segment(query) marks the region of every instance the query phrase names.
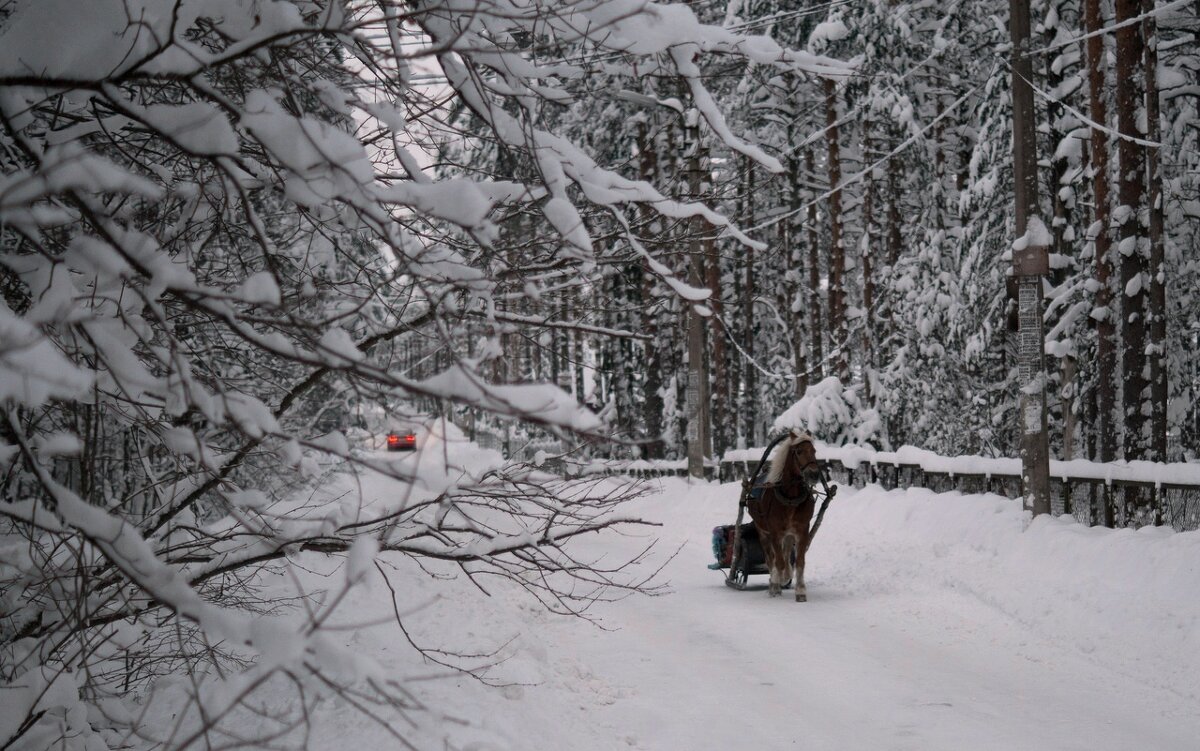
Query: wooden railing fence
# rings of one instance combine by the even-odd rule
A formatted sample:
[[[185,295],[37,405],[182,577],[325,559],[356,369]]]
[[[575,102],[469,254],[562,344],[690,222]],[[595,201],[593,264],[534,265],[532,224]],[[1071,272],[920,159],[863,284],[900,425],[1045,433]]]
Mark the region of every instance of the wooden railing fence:
[[[1165,525],[1181,531],[1200,529],[1200,482],[1184,482],[1074,475],[1063,473],[1051,477],[1052,511],[1055,515],[1071,515],[1085,525],[1101,525],[1108,519],[1116,527],[1137,527],[1149,525]],[[992,493],[1015,499],[1024,495],[1020,473],[1002,471],[972,472],[932,470],[919,463],[894,461],[879,457],[866,462],[835,458],[827,460],[832,481],[847,487],[862,487],[867,484],[877,484],[886,489],[921,487],[937,492]],[[567,472],[618,474],[644,478],[686,475],[686,461],[631,461],[627,462],[597,462],[572,468],[569,462],[562,465]],[[706,477],[724,482],[746,479],[757,461],[748,457],[754,452],[734,452],[745,457],[727,458],[706,467]],[[1200,473],[1197,465],[1161,465],[1170,468],[1182,466]],[[1164,475],[1179,474],[1166,471]]]

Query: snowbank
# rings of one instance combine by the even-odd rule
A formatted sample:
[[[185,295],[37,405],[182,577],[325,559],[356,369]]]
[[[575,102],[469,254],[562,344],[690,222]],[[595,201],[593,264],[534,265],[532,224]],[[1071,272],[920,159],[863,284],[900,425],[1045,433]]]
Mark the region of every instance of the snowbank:
[[[861,554],[887,557],[888,565],[868,567],[875,581],[856,584],[870,590],[898,587],[938,588],[966,592],[1038,634],[1082,654],[1099,656],[1129,676],[1200,701],[1200,531],[1177,533],[1168,528],[1148,527],[1136,531],[1084,527],[1068,518],[1041,516],[1031,523],[1018,502],[993,495],[938,494],[922,489],[887,491],[871,487],[841,495],[828,514],[813,566],[822,567],[821,559],[832,548],[841,556]],[[845,588],[846,580],[823,575],[827,586]]]

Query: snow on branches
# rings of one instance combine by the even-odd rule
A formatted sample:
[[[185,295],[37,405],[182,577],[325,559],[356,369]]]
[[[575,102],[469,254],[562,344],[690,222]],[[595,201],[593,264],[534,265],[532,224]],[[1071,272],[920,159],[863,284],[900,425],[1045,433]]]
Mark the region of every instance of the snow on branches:
[[[582,94],[577,84],[601,69],[636,80],[641,70],[677,78],[714,135],[772,170],[780,163],[732,131],[698,72],[703,57],[717,55],[806,74],[843,75],[840,62],[700,23],[687,7],[637,2],[321,2],[310,0],[19,0],[0,10],[0,183],[0,459],[3,463],[0,665],[0,746],[57,738],[72,749],[134,742],[183,748],[202,735],[222,733],[223,717],[250,710],[249,697],[270,681],[290,682],[303,697],[369,685],[369,704],[405,711],[417,706],[402,685],[328,644],[321,626],[343,595],[333,590],[303,622],[276,618],[254,584],[259,569],[306,554],[350,554],[344,590],[374,573],[377,555],[451,562],[474,580],[489,575],[517,582],[552,609],[578,615],[613,592],[648,589],[644,572],[574,554],[570,543],[582,533],[643,523],[614,512],[634,491],[606,483],[570,482],[490,456],[457,466],[449,453],[435,468],[364,455],[343,436],[365,403],[389,410],[415,400],[469,406],[483,414],[542,426],[560,436],[605,437],[604,422],[554,384],[494,383],[488,366],[496,337],[545,325],[627,336],[633,334],[507,309],[500,282],[522,277],[524,294],[591,283],[590,273],[624,242],[681,297],[699,299],[656,246],[636,238],[628,216],[646,209],[669,221],[697,216],[750,244],[724,215],[598,164],[586,147],[555,132],[551,109]],[[180,686],[180,721],[162,733],[121,712],[119,696],[180,668],[199,677],[201,663],[246,669]],[[379,506],[298,500],[330,469],[350,466],[384,474],[410,491]],[[499,148],[515,166],[500,176],[433,164],[465,112],[481,125],[469,148]],[[523,245],[498,249],[501,223],[512,216],[526,223]],[[304,712],[263,729],[289,738]],[[445,78],[422,87],[419,74]]]

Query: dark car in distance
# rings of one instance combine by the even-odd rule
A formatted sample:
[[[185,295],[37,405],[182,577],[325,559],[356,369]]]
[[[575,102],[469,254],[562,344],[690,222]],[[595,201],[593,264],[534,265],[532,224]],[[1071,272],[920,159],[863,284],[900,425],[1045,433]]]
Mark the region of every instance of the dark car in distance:
[[[392,431],[387,434],[386,445],[388,451],[411,451],[416,449],[416,435],[412,430],[405,431]]]

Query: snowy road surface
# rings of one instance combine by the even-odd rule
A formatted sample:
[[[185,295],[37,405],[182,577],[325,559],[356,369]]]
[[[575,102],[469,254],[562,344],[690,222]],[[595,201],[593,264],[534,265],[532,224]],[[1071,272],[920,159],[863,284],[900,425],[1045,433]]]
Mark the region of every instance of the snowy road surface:
[[[496,679],[521,684],[493,690],[463,676],[423,682],[417,690],[450,719],[437,722],[459,747],[471,749],[914,749],[1042,749],[1191,751],[1200,747],[1200,533],[1098,530],[1047,518],[1029,527],[1016,502],[990,496],[842,489],[809,556],[807,604],[724,587],[719,573],[708,570],[711,527],[734,520],[736,485],[689,485],[672,478],[635,510],[665,525],[657,531],[663,556],[682,546],[665,570],[672,592],[664,597],[632,597],[600,610],[606,632],[575,618],[548,615],[519,593],[499,587],[489,599],[463,582],[435,586],[428,577],[397,562],[413,603],[439,597],[408,624],[419,642],[435,646],[502,646],[507,660],[493,671]],[[354,634],[350,644],[411,675],[423,672],[391,627],[379,626]],[[384,742],[379,730],[343,711],[323,714],[316,740],[370,744]],[[356,612],[383,614],[392,607],[381,584],[357,593]],[[591,544],[632,553],[645,539],[610,537]]]

